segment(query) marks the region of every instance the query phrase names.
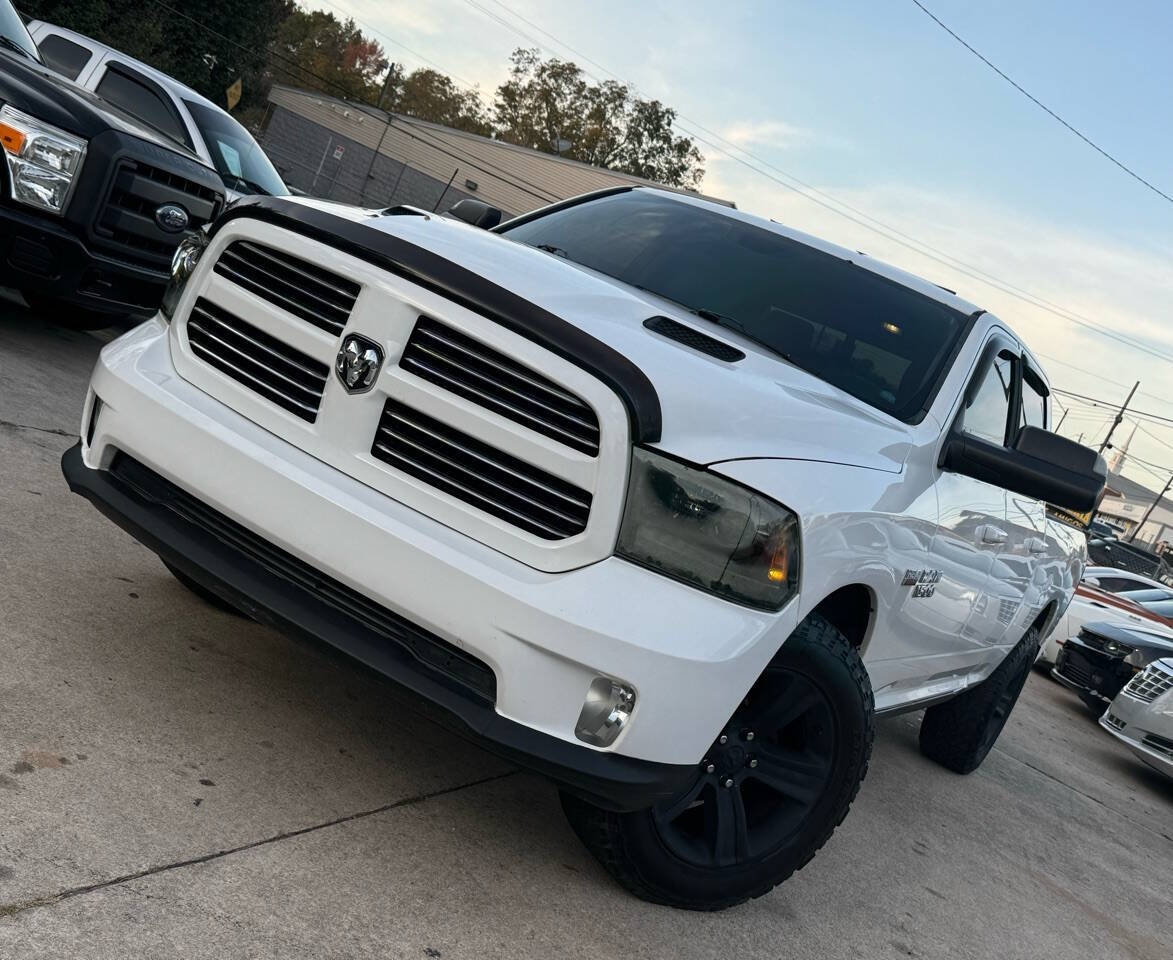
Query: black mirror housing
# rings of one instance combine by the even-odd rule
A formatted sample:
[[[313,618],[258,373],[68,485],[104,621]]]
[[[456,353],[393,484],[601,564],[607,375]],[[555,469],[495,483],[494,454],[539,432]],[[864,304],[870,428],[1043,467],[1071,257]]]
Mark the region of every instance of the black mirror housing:
[[[500,224],[504,216],[502,211],[479,200],[466,198],[459,201],[448,210],[448,215],[474,226],[486,229],[490,229]]]
[[[1009,449],[963,433],[953,433],[942,451],[941,467],[1072,511],[1085,512],[1098,508],[1106,487],[1107,469],[1104,459],[1096,451],[1054,433],[1035,427],[1028,426],[1021,429],[1013,448]]]

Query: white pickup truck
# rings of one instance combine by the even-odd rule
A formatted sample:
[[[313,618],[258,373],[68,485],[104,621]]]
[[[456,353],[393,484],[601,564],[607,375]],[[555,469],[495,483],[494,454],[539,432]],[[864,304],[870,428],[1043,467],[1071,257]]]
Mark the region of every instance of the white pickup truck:
[[[1063,614],[1083,567],[1082,534],[1048,519],[1045,502],[1087,511],[1101,496],[1106,471],[1095,453],[1051,433],[1047,378],[1007,325],[947,291],[855,253],[724,207],[660,190],[621,188],[566,201],[489,229],[407,208],[373,212],[284,198],[245,199],[178,252],[162,313],[103,349],[83,413],[80,442],[62,460],[70,486],[152,550],[196,593],[296,635],[336,646],[390,678],[429,712],[490,749],[556,781],[573,828],[610,873],[636,895],[673,906],[714,910],[764,893],[808,861],[845,816],[869,764],[875,714],[925,709],[920,741],[923,753],[962,774],[979,766],[1019,695],[1041,639]]]

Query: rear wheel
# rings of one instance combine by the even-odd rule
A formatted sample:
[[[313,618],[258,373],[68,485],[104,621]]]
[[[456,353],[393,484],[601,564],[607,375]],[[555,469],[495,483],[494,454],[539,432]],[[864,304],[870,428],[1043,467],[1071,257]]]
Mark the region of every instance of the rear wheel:
[[[927,709],[921,724],[919,741],[922,754],[955,772],[967,775],[980,766],[999,736],[1025,684],[1038,650],[1040,630],[1034,625],[988,678],[968,691],[944,703]]]
[[[614,878],[634,894],[646,900],[689,909],[718,910],[764,894],[810,860],[845,816],[867,770],[873,738],[873,699],[870,684],[857,651],[833,625],[814,615],[799,625],[728,722],[698,767],[694,780],[678,797],[649,810],[617,815],[563,792],[561,804],[574,830]]]

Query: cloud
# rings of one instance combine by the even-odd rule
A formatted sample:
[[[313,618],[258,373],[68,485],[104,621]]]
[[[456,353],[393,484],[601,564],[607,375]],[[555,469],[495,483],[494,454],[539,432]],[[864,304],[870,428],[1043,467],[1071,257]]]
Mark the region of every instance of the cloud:
[[[779,120],[765,120],[761,121],[737,121],[727,126],[722,132],[722,136],[727,140],[741,147],[766,147],[784,149],[810,139],[810,131]]]

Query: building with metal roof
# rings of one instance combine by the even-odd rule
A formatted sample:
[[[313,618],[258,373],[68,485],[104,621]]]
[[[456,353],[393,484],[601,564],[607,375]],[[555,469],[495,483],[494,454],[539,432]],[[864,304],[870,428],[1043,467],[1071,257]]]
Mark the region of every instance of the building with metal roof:
[[[622,172],[591,166],[580,162],[306,90],[274,84],[260,139],[263,147],[290,186],[314,196],[375,208],[404,203],[432,210],[449,208],[460,199],[473,196],[513,216],[589,191],[620,185],[663,186]]]

